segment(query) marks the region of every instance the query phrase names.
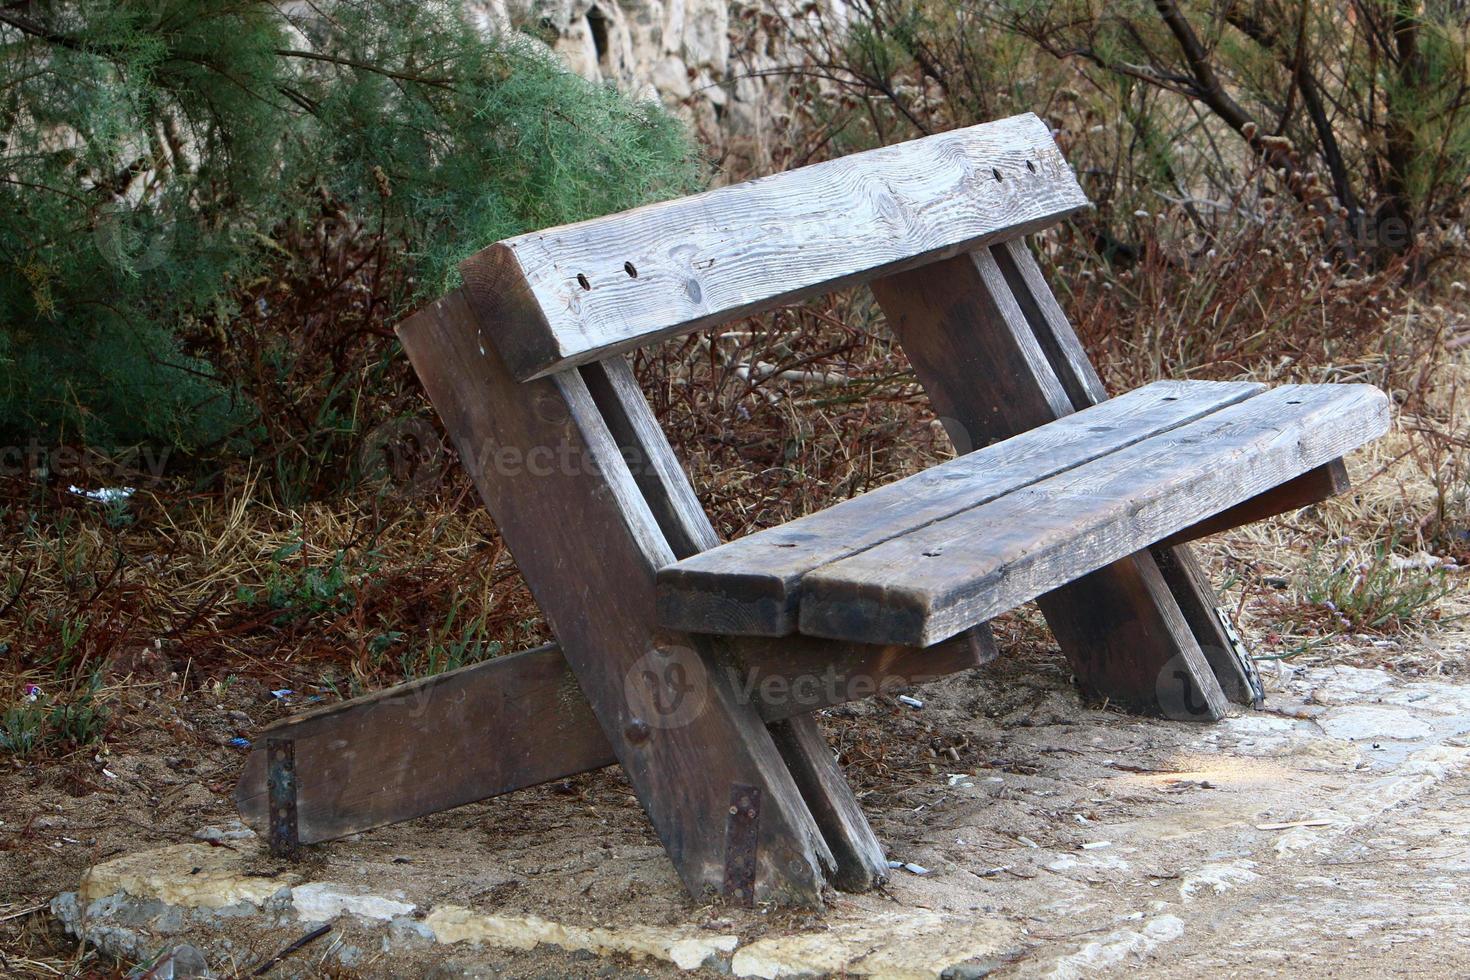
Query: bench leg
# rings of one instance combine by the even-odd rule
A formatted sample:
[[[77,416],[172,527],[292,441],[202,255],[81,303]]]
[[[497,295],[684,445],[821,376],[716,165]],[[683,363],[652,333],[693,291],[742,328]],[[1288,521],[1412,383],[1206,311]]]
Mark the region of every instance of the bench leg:
[[[719,545],[719,537],[693,490],[638,384],[626,359],[615,357],[582,367],[580,372],[625,459],[630,460],[635,482],[676,558],[682,558]],[[888,878],[883,849],[812,718],[794,717],[769,725],[769,731],[837,863],[831,881],[845,891],[866,891]],[[832,658],[821,661],[812,659],[813,644],[801,638],[776,644],[745,638],[724,641],[749,676],[753,664],[764,651],[789,649],[793,677],[803,676],[796,663],[806,655],[808,681],[814,678],[817,669],[860,661],[865,652],[853,647],[842,652],[817,644],[814,651]],[[974,644],[963,642],[949,645],[963,656]]]
[[[862,892],[882,884],[889,876],[884,850],[863,813],[854,794],[814,718],[808,715],[771,723],[769,729],[837,862],[831,882],[842,891]]]
[[[1262,701],[1261,683],[1253,661],[1237,650],[1220,619],[1222,606],[1198,561],[1185,545],[1152,549],[1154,559],[1224,693],[1229,700],[1238,704],[1259,706]]]
[[[524,384],[513,379],[496,352],[489,331],[515,329],[518,323],[481,323],[462,292],[454,292],[398,328],[405,349],[548,621],[594,715],[688,890],[697,897],[720,892],[736,902],[766,901],[819,906],[825,873],[833,864],[832,854],[754,704],[741,701],[726,675],[716,669],[708,644],[698,638],[659,631],[654,620],[654,573],[674,558],[579,373],[572,371]],[[749,804],[732,816],[733,800]]]
[[[1021,313],[1063,389],[1071,407],[1077,411],[1108,399],[1107,392],[1024,240],[1013,239],[989,249]],[[1151,552],[1168,587],[1227,698],[1241,704],[1253,703],[1258,699],[1259,683],[1252,684],[1254,666],[1238,658],[1217,616],[1218,600],[1197,560],[1182,541],[1154,547]],[[1320,473],[1303,491],[1303,495],[1320,491]]]
[[[1073,412],[1073,377],[1064,382],[1050,362],[1066,352],[1043,346],[990,249],[982,250],[876,280],[870,285],[917,374],[961,452],[1034,428]],[[1224,715],[1227,703],[1224,693],[1151,554],[1142,552],[1084,577],[1038,600],[1044,616],[1082,683],[1091,690],[1127,707],[1190,720],[1215,720]]]

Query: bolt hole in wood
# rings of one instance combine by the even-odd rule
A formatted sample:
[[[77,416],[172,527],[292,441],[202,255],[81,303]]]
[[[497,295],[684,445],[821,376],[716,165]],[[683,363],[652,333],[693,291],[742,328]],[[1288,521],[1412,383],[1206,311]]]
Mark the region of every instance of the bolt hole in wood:
[[[1029,171],[1034,174],[1038,171],[1035,165],[1031,160],[1026,160],[1026,166]]]
[[[1002,181],[1003,178],[1001,172],[997,168],[993,168],[992,173],[996,181]]]
[[[582,289],[588,291],[592,288],[589,280],[585,275],[579,273],[576,278]]]
[[[624,262],[624,269],[628,276],[635,279],[639,276],[636,268],[631,261]]]

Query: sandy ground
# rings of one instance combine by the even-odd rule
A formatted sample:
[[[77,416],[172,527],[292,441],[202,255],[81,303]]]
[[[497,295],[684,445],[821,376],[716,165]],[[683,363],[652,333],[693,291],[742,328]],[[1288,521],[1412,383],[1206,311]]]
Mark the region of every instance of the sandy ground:
[[[41,947],[87,903],[50,907],[55,895],[75,890],[90,866],[104,865],[91,887],[128,890],[134,908],[94,909],[86,925],[94,940],[145,955],[185,940],[201,947],[219,972],[254,966],[335,913],[308,903],[300,885],[389,902],[384,921],[354,914],[335,919],[332,933],[286,958],[272,975],[690,976],[658,953],[641,960],[626,936],[693,937],[726,946],[694,974],[935,976],[962,963],[958,976],[1223,975],[1347,976],[1373,970],[1397,976],[1470,975],[1470,809],[1470,686],[1355,667],[1269,668],[1270,708],[1211,725],[1164,722],[1084,707],[1054,658],[1012,658],[920,688],[921,710],[884,698],[831,711],[824,724],[892,858],[925,871],[896,870],[886,890],[864,896],[834,895],[822,914],[700,906],[686,897],[619,772],[608,770],[312,849],[303,863],[287,867],[257,854],[251,839],[201,845],[194,836],[203,827],[230,828],[228,794],[242,756],[227,740],[283,708],[243,686],[196,704],[150,688],[157,714],[138,714],[124,752],[57,765],[12,763],[0,775],[0,908],[10,957]],[[298,897],[203,911],[158,883],[180,859],[242,877],[298,888]],[[508,948],[506,937],[532,916],[563,929],[529,951]],[[153,873],[107,878],[108,861]],[[169,845],[175,855],[127,857]],[[603,929],[594,943],[576,929]]]

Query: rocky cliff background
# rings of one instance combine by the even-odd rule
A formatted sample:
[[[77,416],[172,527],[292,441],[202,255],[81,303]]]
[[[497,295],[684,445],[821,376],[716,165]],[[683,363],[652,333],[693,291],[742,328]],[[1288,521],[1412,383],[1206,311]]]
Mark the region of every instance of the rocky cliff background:
[[[482,0],[474,6],[477,25],[486,32],[516,31],[548,45],[574,72],[589,80],[610,83],[634,97],[658,99],[690,123],[729,171],[745,171],[769,158],[772,123],[785,117],[790,100],[787,69],[801,60],[790,44],[794,31],[827,29],[845,21],[843,4],[746,3],[741,0]]]

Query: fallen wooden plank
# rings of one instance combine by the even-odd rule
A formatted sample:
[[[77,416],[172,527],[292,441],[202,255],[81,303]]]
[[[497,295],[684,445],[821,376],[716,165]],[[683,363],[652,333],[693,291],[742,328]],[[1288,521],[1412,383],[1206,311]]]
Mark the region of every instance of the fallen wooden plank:
[[[917,645],[935,642],[1197,523],[1200,515],[1221,512],[1381,435],[1388,427],[1387,398],[1367,385],[1295,385],[1279,387],[1186,425],[814,571],[802,579],[802,632],[832,638],[854,637]]]
[[[421,816],[617,763],[615,755],[556,644],[549,644],[300,714],[269,726],[257,735],[235,790],[235,802],[245,822],[263,834],[267,823],[265,741],[273,738],[294,740],[298,783],[298,831],[301,844],[316,843]],[[895,690],[989,662],[996,652],[987,629],[926,650],[845,644],[797,636],[775,643],[762,640],[736,641],[722,667],[739,699],[754,704],[765,720],[775,722],[844,702]]]
[[[1048,225],[1090,206],[1044,123],[1031,113],[874,150],[602,218],[519,236],[494,245],[462,264],[464,280],[494,344],[519,380],[536,378],[690,331],[852,284],[881,273],[916,266]]]
[[[1158,382],[1040,428],[1033,429],[800,519],[722,545],[661,569],[658,575],[658,614],[664,627],[721,634],[779,636],[796,630],[802,577],[810,571],[1189,422],[1262,391],[1264,386],[1252,383],[1194,382]]]

